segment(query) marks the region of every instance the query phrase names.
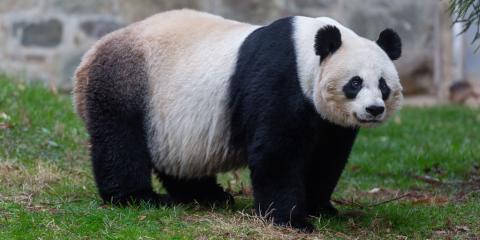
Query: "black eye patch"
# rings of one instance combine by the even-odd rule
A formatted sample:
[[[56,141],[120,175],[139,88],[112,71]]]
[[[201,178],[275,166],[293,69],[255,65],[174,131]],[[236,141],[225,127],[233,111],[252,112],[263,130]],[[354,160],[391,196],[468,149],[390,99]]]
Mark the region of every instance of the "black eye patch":
[[[354,99],[363,87],[363,79],[358,76],[356,76],[351,79],[350,80],[347,84],[343,86],[343,89],[342,89],[345,95],[348,99]]]
[[[385,78],[380,78],[379,83],[379,88],[382,94],[382,98],[383,100],[387,100],[390,94],[391,90],[384,79]]]

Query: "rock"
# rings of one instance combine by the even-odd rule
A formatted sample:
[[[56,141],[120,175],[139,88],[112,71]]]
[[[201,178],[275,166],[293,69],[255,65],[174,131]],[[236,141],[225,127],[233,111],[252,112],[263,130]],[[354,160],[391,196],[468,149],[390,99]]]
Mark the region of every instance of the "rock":
[[[49,20],[36,22],[24,23],[17,23],[17,27],[18,26],[22,28],[21,43],[24,46],[47,47],[54,47],[60,44],[62,40],[63,28],[62,23],[57,19],[51,19]]]
[[[124,26],[126,25],[117,21],[104,19],[100,19],[98,20],[89,20],[85,21],[80,24],[80,27],[84,33],[88,36],[92,38],[99,38],[107,34]]]

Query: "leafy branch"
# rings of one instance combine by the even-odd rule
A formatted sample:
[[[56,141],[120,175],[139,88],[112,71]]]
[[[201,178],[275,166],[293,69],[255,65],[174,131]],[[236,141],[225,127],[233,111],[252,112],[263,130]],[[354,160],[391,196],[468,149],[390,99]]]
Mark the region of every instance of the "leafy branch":
[[[480,0],[450,0],[450,4],[449,9],[451,15],[454,16],[454,23],[462,23],[463,27],[460,33],[461,35],[471,28],[476,28],[476,31],[471,43],[473,44],[479,40],[480,40]],[[476,48],[475,52],[480,49],[480,44]]]

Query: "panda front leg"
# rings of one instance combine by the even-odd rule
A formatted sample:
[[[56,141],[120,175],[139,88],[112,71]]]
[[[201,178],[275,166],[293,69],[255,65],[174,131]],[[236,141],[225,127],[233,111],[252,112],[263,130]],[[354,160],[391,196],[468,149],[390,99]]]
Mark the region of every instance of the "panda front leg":
[[[285,226],[291,226],[309,232],[313,231],[314,227],[307,220],[305,196],[303,157],[302,151],[297,151],[301,148],[293,143],[283,145],[287,142],[280,140],[275,142],[263,141],[258,141],[249,147],[249,165],[254,195],[254,204],[257,214],[267,219],[272,220],[275,224]]]
[[[308,215],[316,217],[323,215],[333,216],[338,214],[338,210],[331,204],[331,197],[340,178],[349,157],[357,133],[357,129],[345,128],[328,124],[328,129],[322,128],[323,135],[319,137],[319,141],[313,151],[311,161],[308,165],[306,175],[306,198]]]
[[[307,210],[309,216],[319,217],[321,215],[333,216],[338,214],[338,210],[331,204],[331,195],[332,195],[346,163],[346,158],[338,158],[336,159],[323,159],[327,161],[317,164],[313,164],[307,172],[306,188]]]

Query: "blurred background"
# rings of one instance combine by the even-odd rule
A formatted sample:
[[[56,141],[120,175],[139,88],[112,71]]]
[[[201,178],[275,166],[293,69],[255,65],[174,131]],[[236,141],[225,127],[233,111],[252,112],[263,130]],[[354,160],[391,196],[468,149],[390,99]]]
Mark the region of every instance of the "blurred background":
[[[462,29],[461,24],[452,25],[453,18],[448,11],[448,1],[432,0],[404,0],[400,1],[384,0],[236,0],[85,0],[79,1],[59,0],[0,0],[0,72],[21,80],[42,82],[53,90],[68,91],[72,88],[72,73],[80,61],[82,55],[97,39],[110,32],[156,13],[172,9],[185,8],[197,9],[237,20],[258,24],[266,24],[281,17],[292,15],[301,15],[314,17],[323,16],[333,17],[362,36],[375,40],[382,29],[393,28],[400,34],[404,43],[403,57],[396,62],[409,103],[417,105],[430,105],[452,101],[458,103],[473,105],[480,105],[480,92],[477,86],[480,82],[480,54],[474,54],[475,47],[470,44],[476,30],[472,28],[463,35],[457,35]]]

